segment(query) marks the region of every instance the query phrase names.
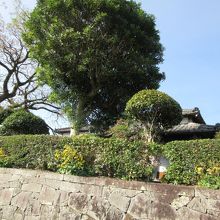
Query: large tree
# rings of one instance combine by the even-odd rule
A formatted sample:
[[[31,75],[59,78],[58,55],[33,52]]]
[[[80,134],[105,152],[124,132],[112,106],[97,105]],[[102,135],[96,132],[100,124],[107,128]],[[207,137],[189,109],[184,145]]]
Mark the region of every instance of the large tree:
[[[124,109],[126,103],[129,98],[138,91],[144,89],[157,89],[161,80],[165,78],[164,74],[159,72],[158,64],[162,62],[163,48],[159,41],[159,34],[155,27],[155,20],[153,16],[145,13],[138,4],[133,1],[119,0],[39,0],[26,25],[28,32],[24,33],[24,38],[27,43],[34,58],[37,59],[41,66],[41,73],[42,79],[52,87],[56,95],[56,99],[63,102],[71,115],[76,129],[84,124],[89,123],[95,124],[98,120],[98,126],[102,120],[109,124],[114,119],[120,116]]]

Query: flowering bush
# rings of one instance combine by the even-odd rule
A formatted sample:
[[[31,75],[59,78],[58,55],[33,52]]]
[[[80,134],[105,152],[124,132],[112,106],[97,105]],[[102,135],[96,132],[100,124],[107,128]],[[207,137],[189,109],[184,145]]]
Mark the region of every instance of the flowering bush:
[[[0,148],[0,165],[1,167],[5,167],[7,164],[7,158],[4,150],[2,149],[4,148]]]
[[[55,150],[55,160],[57,163],[58,172],[68,174],[73,174],[78,175],[82,173],[80,172],[83,172],[85,162],[81,154],[79,153],[73,148],[69,145],[65,145],[63,150]]]
[[[196,171],[199,176],[200,176],[200,180],[198,181],[198,185],[200,186],[204,186],[210,188],[216,189],[220,189],[220,163],[215,163],[209,162],[211,163],[207,166],[203,166],[205,165],[203,164],[200,166],[196,167]]]
[[[198,185],[214,188],[220,188],[220,139],[207,139],[205,140],[198,140],[182,141],[178,141],[170,142],[163,146],[163,152],[164,156],[168,159],[170,164],[166,173],[165,180],[170,183],[180,184],[195,185],[200,184]]]

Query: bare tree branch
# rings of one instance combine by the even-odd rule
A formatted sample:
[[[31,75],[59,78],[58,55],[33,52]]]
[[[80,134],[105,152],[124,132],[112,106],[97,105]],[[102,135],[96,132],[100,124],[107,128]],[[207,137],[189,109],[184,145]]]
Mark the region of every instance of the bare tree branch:
[[[8,26],[0,19],[0,105],[3,106],[3,105],[12,108],[23,108],[33,110],[37,110],[41,109],[60,115],[60,108],[49,101],[48,97],[50,93],[50,89],[45,85],[41,86],[38,84],[38,80],[36,72],[38,65],[35,60],[30,59],[28,50],[25,46],[21,38],[21,33],[23,30],[23,17],[21,17],[20,22],[18,19],[15,23]]]

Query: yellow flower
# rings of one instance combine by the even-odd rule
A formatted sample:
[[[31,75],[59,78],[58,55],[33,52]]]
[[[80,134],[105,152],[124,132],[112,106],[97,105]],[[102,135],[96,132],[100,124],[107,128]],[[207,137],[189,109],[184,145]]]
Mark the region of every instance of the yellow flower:
[[[4,151],[1,147],[0,149],[0,158],[2,158],[6,156]]]
[[[202,167],[198,167],[197,166],[196,171],[199,175],[203,174],[203,168]]]

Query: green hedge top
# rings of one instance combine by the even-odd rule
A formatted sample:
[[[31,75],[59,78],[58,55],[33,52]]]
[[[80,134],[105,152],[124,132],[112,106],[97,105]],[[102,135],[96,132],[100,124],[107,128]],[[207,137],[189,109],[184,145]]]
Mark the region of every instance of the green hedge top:
[[[198,140],[182,141],[178,141],[170,142],[163,146],[164,156],[169,160],[170,164],[166,176],[166,180],[169,182],[181,184],[187,184],[192,185],[196,184],[206,175],[219,176],[220,174],[218,170],[220,167],[220,140],[210,139],[204,140]]]
[[[132,142],[117,138],[100,138],[93,135],[80,135],[73,138],[67,138],[55,136],[35,135],[21,135],[17,136],[0,136],[0,166],[37,169],[46,169],[56,171],[63,173],[67,173],[79,175],[106,176],[127,179],[139,179],[150,180],[153,169],[151,161],[152,150],[148,149],[144,143],[136,141]]]
[[[2,126],[0,130],[0,134],[3,135],[7,135],[26,134],[49,134],[49,130],[47,125],[44,120],[37,116],[29,112],[23,110],[19,110],[12,113],[3,121]]]

